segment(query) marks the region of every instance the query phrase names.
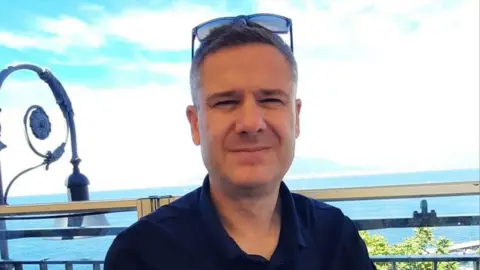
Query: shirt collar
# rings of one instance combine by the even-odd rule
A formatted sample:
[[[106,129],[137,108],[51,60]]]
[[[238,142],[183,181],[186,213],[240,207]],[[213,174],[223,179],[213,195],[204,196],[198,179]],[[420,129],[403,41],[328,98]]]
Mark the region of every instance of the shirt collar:
[[[199,199],[199,204],[201,215],[207,231],[210,235],[212,240],[221,251],[224,252],[228,259],[233,259],[244,254],[242,251],[224,229],[211,198],[210,189],[209,175],[207,174],[203,182]],[[304,247],[307,245],[299,223],[299,219],[296,210],[294,201],[291,192],[283,181],[281,183],[279,195],[282,202],[282,229],[279,241],[279,248],[286,248],[296,253],[299,246]]]

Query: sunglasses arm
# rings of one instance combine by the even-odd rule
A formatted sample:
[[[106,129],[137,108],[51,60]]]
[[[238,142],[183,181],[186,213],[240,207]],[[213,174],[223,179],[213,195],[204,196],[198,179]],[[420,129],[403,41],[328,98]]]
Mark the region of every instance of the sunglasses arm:
[[[192,33],[191,48],[191,56],[193,60],[194,57],[194,51],[195,37],[196,37],[195,33]]]
[[[293,38],[293,26],[291,22],[290,25],[290,46],[293,54],[294,49]]]

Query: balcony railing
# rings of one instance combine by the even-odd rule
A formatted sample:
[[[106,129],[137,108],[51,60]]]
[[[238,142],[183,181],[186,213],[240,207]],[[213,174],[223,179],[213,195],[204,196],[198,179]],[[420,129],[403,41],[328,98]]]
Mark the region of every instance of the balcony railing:
[[[396,269],[398,263],[404,262],[408,263],[423,262],[432,263],[432,270],[437,270],[439,263],[452,262],[471,262],[474,270],[480,269],[480,260],[478,255],[430,255],[428,256],[373,256],[372,259],[374,263],[381,264],[386,263],[390,264],[392,270]],[[26,265],[38,266],[38,269],[43,270],[48,270],[50,266],[62,266],[67,270],[73,270],[75,266],[90,266],[89,269],[100,270],[103,265],[103,261],[95,260],[63,261],[11,261],[10,262],[0,261],[0,267],[9,267],[10,269],[23,270]]]
[[[434,211],[429,211],[425,198],[453,196],[480,196],[480,183],[476,181],[468,181],[466,182],[406,185],[376,187],[346,188],[318,190],[301,190],[296,192],[313,198],[331,202],[386,199],[411,198],[421,198],[419,211],[415,211],[411,217],[371,219],[353,219],[360,231],[385,228],[469,226],[480,226],[480,212],[473,215],[455,216],[437,216]],[[24,218],[30,216],[68,214],[100,214],[131,211],[136,211],[138,219],[154,211],[159,207],[174,201],[177,197],[172,196],[154,197],[131,200],[97,201],[28,205],[0,206],[0,220],[11,220]],[[50,229],[40,229],[36,228],[26,229],[14,229],[0,230],[0,242],[7,243],[8,240],[24,238],[47,237],[101,236],[116,235],[126,228],[119,225],[119,227],[98,227]],[[400,255],[378,256],[372,256],[373,261],[382,265],[390,265],[388,269],[396,269],[399,263],[410,263],[429,262],[435,270],[440,263],[451,262],[470,263],[470,269],[479,270],[480,254],[473,254],[424,255],[406,256]],[[23,269],[29,266],[36,266],[36,269],[77,269],[77,265],[83,265],[82,269],[101,269],[103,261],[99,260],[43,260],[33,261],[0,259],[0,269]],[[479,248],[472,245],[472,249]]]
[[[437,270],[439,263],[452,262],[472,262],[472,269],[476,270],[480,269],[480,261],[478,255],[433,255],[431,256],[373,256],[372,259],[374,263],[386,263],[390,264],[392,270],[396,270],[397,264],[403,262],[409,263],[422,262],[432,263],[432,270]],[[97,260],[82,260],[78,261],[12,261],[10,262],[0,261],[0,270],[1,267],[19,270],[23,270],[26,265],[38,266],[38,269],[43,270],[48,270],[50,266],[62,266],[67,270],[73,270],[75,266],[90,266],[89,269],[100,270],[103,265],[103,261]]]

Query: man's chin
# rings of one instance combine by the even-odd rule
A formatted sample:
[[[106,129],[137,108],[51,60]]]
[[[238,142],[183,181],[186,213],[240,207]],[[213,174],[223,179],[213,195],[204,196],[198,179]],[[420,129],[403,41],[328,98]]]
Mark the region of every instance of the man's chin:
[[[251,170],[247,170],[249,171],[237,172],[230,176],[230,180],[234,186],[249,188],[248,187],[253,188],[270,184],[274,182],[281,181],[281,179],[277,179],[271,172],[266,172]]]

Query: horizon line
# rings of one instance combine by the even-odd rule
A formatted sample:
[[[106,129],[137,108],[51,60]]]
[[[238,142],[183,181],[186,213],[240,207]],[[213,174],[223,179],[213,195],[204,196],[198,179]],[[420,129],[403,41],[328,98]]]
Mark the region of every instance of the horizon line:
[[[325,180],[342,177],[356,177],[390,175],[414,174],[431,173],[443,173],[461,171],[478,171],[479,175],[478,178],[473,180],[480,181],[480,167],[470,167],[468,168],[442,169],[435,169],[421,170],[417,169],[413,170],[387,170],[389,169],[372,171],[360,171],[356,173],[351,171],[347,172],[331,173],[320,173],[302,174],[290,176],[286,175],[283,181],[291,181],[306,180],[310,179],[315,180]],[[151,186],[135,188],[102,189],[104,188],[89,190],[90,194],[94,193],[107,192],[134,191],[162,188],[169,188],[188,189],[193,187],[197,187],[200,185],[192,183],[193,184],[179,185],[171,185]],[[66,195],[66,189],[64,193],[54,192],[50,193],[34,194],[11,195],[10,198],[20,198],[30,196],[43,196]]]

